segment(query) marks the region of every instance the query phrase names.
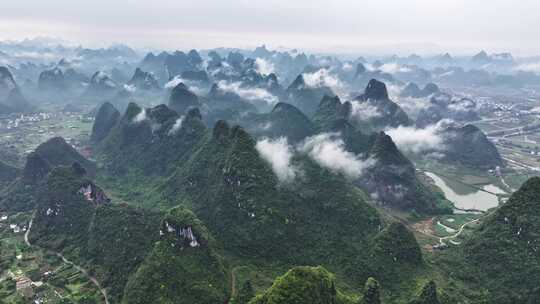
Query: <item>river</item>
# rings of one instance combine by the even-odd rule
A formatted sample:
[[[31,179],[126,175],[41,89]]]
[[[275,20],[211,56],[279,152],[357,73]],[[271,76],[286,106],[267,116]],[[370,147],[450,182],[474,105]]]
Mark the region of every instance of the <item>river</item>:
[[[447,199],[454,203],[455,207],[461,209],[474,209],[484,211],[494,207],[497,207],[499,203],[498,197],[496,195],[481,191],[472,187],[462,186],[469,188],[468,191],[459,191],[450,187],[449,183],[439,176],[431,172],[425,172],[426,175],[433,179],[435,183],[443,192]],[[505,191],[494,185],[490,184],[481,187],[483,190],[498,194],[505,194]]]

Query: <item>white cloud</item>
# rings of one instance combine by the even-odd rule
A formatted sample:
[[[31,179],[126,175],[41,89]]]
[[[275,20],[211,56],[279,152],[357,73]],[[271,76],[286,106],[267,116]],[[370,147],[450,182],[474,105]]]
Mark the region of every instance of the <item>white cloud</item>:
[[[400,150],[408,152],[417,153],[432,151],[441,151],[445,149],[444,144],[444,137],[442,133],[444,125],[448,122],[444,120],[436,124],[430,125],[423,129],[419,129],[414,127],[410,127],[400,126],[396,128],[386,130],[385,132],[391,137]]]
[[[348,72],[353,71],[354,67],[351,63],[347,62],[343,65],[342,70],[343,68],[343,70]]]
[[[124,84],[124,86],[123,86],[125,90],[132,93],[136,91],[136,89],[135,85],[132,85]]]
[[[323,68],[313,73],[304,73],[303,76],[305,82],[307,86],[315,88],[322,87],[329,87],[333,89],[338,91],[343,89],[344,85],[338,77],[334,75],[332,75],[328,69]]]
[[[387,63],[378,68],[380,69],[379,70],[385,73],[389,73],[392,74],[400,72],[398,73],[404,73],[409,72],[412,70],[411,69],[405,66],[400,65],[396,63]]]
[[[165,88],[170,89],[174,88],[175,87],[179,84],[184,82],[184,80],[179,76],[175,76],[174,78],[165,84]]]
[[[372,118],[380,117],[382,115],[376,107],[366,102],[351,101],[352,108],[351,111],[351,116],[356,119],[360,121],[368,120]]]
[[[531,72],[540,73],[540,62],[534,62],[536,63],[531,63],[521,64],[514,68],[518,71]]]
[[[186,80],[177,75],[175,77],[165,84],[165,88],[167,89],[171,89],[177,86],[178,84],[183,83],[187,86],[189,90],[199,96],[203,95],[207,93],[207,90],[196,85],[196,81],[194,81]]]
[[[147,120],[147,116],[146,109],[144,108],[133,118],[133,122],[136,123],[140,123],[146,120]]]
[[[413,117],[417,117],[421,110],[429,108],[432,104],[430,100],[430,97],[424,98],[402,97],[394,97],[392,100],[396,102],[409,116]]]
[[[297,172],[296,168],[291,165],[291,160],[294,151],[288,143],[286,138],[282,137],[274,140],[268,139],[264,139],[257,141],[256,148],[263,159],[270,163],[273,170],[280,182],[289,182],[294,180]]]
[[[169,129],[168,135],[172,135],[176,134],[181,127],[185,117],[182,114],[175,122],[175,123],[170,130]]]
[[[432,96],[424,97],[420,98],[408,97],[404,97],[400,96],[402,92],[406,86],[402,86],[387,84],[387,88],[390,99],[400,106],[409,116],[414,118],[417,117],[420,111],[428,108],[432,105],[431,100]],[[438,96],[433,96],[436,98],[445,98],[447,95],[440,95]]]
[[[275,69],[274,64],[262,58],[256,58],[255,63],[256,71],[263,75],[267,75],[275,72]]]
[[[357,178],[363,174],[364,170],[372,166],[375,161],[371,159],[365,161],[353,153],[346,151],[344,141],[335,133],[324,133],[307,138],[298,149],[307,154],[320,165],[333,171],[342,173],[351,178]]]
[[[279,101],[278,97],[272,94],[265,89],[253,87],[251,88],[242,87],[240,82],[235,82],[229,83],[223,80],[218,83],[219,88],[225,91],[232,92],[247,100],[251,102],[261,101],[265,101],[267,104],[272,105],[278,103]]]

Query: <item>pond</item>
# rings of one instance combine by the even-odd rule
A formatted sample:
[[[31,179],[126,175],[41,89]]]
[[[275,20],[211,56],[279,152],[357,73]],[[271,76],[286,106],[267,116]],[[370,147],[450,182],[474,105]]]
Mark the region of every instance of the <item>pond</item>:
[[[436,185],[441,189],[448,200],[454,203],[455,207],[461,209],[474,209],[484,211],[494,207],[497,207],[499,203],[498,197],[492,193],[501,194],[505,194],[506,192],[497,186],[490,184],[481,187],[483,190],[492,192],[488,193],[467,185],[455,183],[450,182],[432,172],[425,172],[426,175],[433,179]]]

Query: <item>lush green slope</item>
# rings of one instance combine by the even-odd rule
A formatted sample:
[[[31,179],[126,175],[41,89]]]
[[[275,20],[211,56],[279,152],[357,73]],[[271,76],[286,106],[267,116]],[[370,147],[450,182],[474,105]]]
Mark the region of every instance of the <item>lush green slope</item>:
[[[336,288],[336,284],[334,276],[322,267],[295,267],[282,276],[276,279],[273,285],[266,291],[249,302],[249,304],[342,304],[355,304],[354,300],[346,296]]]
[[[376,201],[383,205],[399,209],[424,213],[434,213],[444,211],[439,209],[437,205],[437,199],[432,192],[417,179],[414,165],[398,149],[391,138],[382,132],[376,133],[364,133],[364,129],[358,129],[351,117],[352,106],[350,102],[341,102],[338,97],[331,97],[325,96],[322,100],[317,111],[314,116],[313,120],[318,132],[335,132],[340,133],[349,151],[361,156],[365,160],[370,159],[375,161],[368,171],[357,179],[356,184],[372,197]],[[383,93],[379,93],[386,99],[387,94],[384,87]]]
[[[183,304],[198,303],[202,304],[227,303],[229,280],[222,259],[215,250],[215,242],[208,231],[192,212],[181,208],[174,208],[164,219],[161,226],[161,238],[154,246],[152,251],[128,283],[122,303],[168,303]]]
[[[45,142],[37,147],[34,153],[40,156],[44,161],[48,163],[50,167],[63,166],[70,166],[77,161],[87,172],[91,176],[95,174],[96,169],[96,165],[82,156],[69,144],[61,137],[54,137]],[[26,167],[24,172],[27,172]]]
[[[197,108],[200,106],[199,99],[195,94],[190,91],[185,84],[180,83],[172,89],[168,105],[171,109],[182,115],[191,108]]]
[[[177,199],[182,198],[190,202],[193,209],[215,234],[230,250],[253,257],[260,256],[311,262],[327,260],[333,252],[339,253],[334,248],[352,248],[353,244],[357,244],[376,230],[380,222],[375,211],[366,204],[363,200],[343,178],[319,167],[307,159],[296,160],[304,164],[305,177],[288,186],[281,186],[270,167],[260,156],[256,149],[254,140],[240,127],[231,128],[224,122],[218,122],[215,127],[213,133],[206,141],[162,188],[171,204],[178,203]],[[338,254],[343,258],[345,254]]]
[[[120,113],[110,102],[105,102],[100,106],[98,111],[96,115],[92,130],[91,139],[94,142],[98,142],[107,136],[109,132],[120,119]]]
[[[55,137],[38,146],[35,151],[29,154],[25,165],[19,177],[6,189],[0,199],[0,210],[19,211],[26,211],[35,208],[36,199],[50,171],[57,166],[73,166],[88,174],[93,175],[96,170],[96,165],[92,162],[86,159],[81,155],[61,137]]]
[[[0,162],[0,193],[2,192],[7,185],[13,182],[20,173],[20,169],[11,166],[1,161]]]
[[[540,178],[534,177],[529,180],[516,192],[512,196],[508,202],[503,205],[485,220],[481,227],[465,245],[463,252],[463,257],[467,264],[470,271],[472,281],[486,287],[488,294],[488,301],[495,303],[533,303],[538,297],[540,290],[538,283],[540,279]]]
[[[14,178],[18,175],[19,171],[17,168],[11,166],[0,161],[0,182],[6,182],[13,181]]]
[[[38,206],[29,238],[32,243],[62,253],[69,259],[88,268],[110,292],[111,300],[119,299],[129,276],[143,260],[145,256],[150,250],[153,243],[159,236],[159,213],[135,209],[131,207],[111,205],[108,199],[101,189],[85,177],[77,174],[71,167],[56,167],[49,175],[46,185],[40,194]],[[87,194],[81,192],[88,189],[92,190]]]
[[[97,147],[97,153],[108,173],[117,176],[124,176],[131,170],[141,170],[144,175],[165,175],[175,168],[176,161],[180,160],[192,151],[206,132],[206,128],[202,122],[198,109],[192,109],[182,117],[163,104],[150,109],[143,109],[132,102],[119,122],[112,128],[107,136]]]
[[[399,276],[405,276],[415,270],[422,267],[423,262],[420,248],[413,234],[402,224],[397,222],[393,222],[378,234],[370,247],[374,261],[374,271],[373,275],[379,280],[388,284],[393,281],[399,281]]]
[[[438,297],[436,285],[432,280],[424,285],[420,293],[417,297],[417,298],[411,301],[410,304],[438,304],[440,303]]]

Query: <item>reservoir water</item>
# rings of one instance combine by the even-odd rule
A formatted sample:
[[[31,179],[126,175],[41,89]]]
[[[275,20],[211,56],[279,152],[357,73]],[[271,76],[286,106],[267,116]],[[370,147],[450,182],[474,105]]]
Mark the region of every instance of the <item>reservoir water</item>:
[[[452,188],[446,180],[432,172],[425,172],[426,175],[433,179],[436,185],[441,189],[448,200],[454,203],[455,207],[461,209],[474,209],[484,211],[494,207],[497,207],[499,203],[497,196],[466,185],[460,185],[468,189],[465,190]],[[495,185],[489,184],[490,185],[481,186],[483,190],[498,194],[505,194],[506,192]]]

